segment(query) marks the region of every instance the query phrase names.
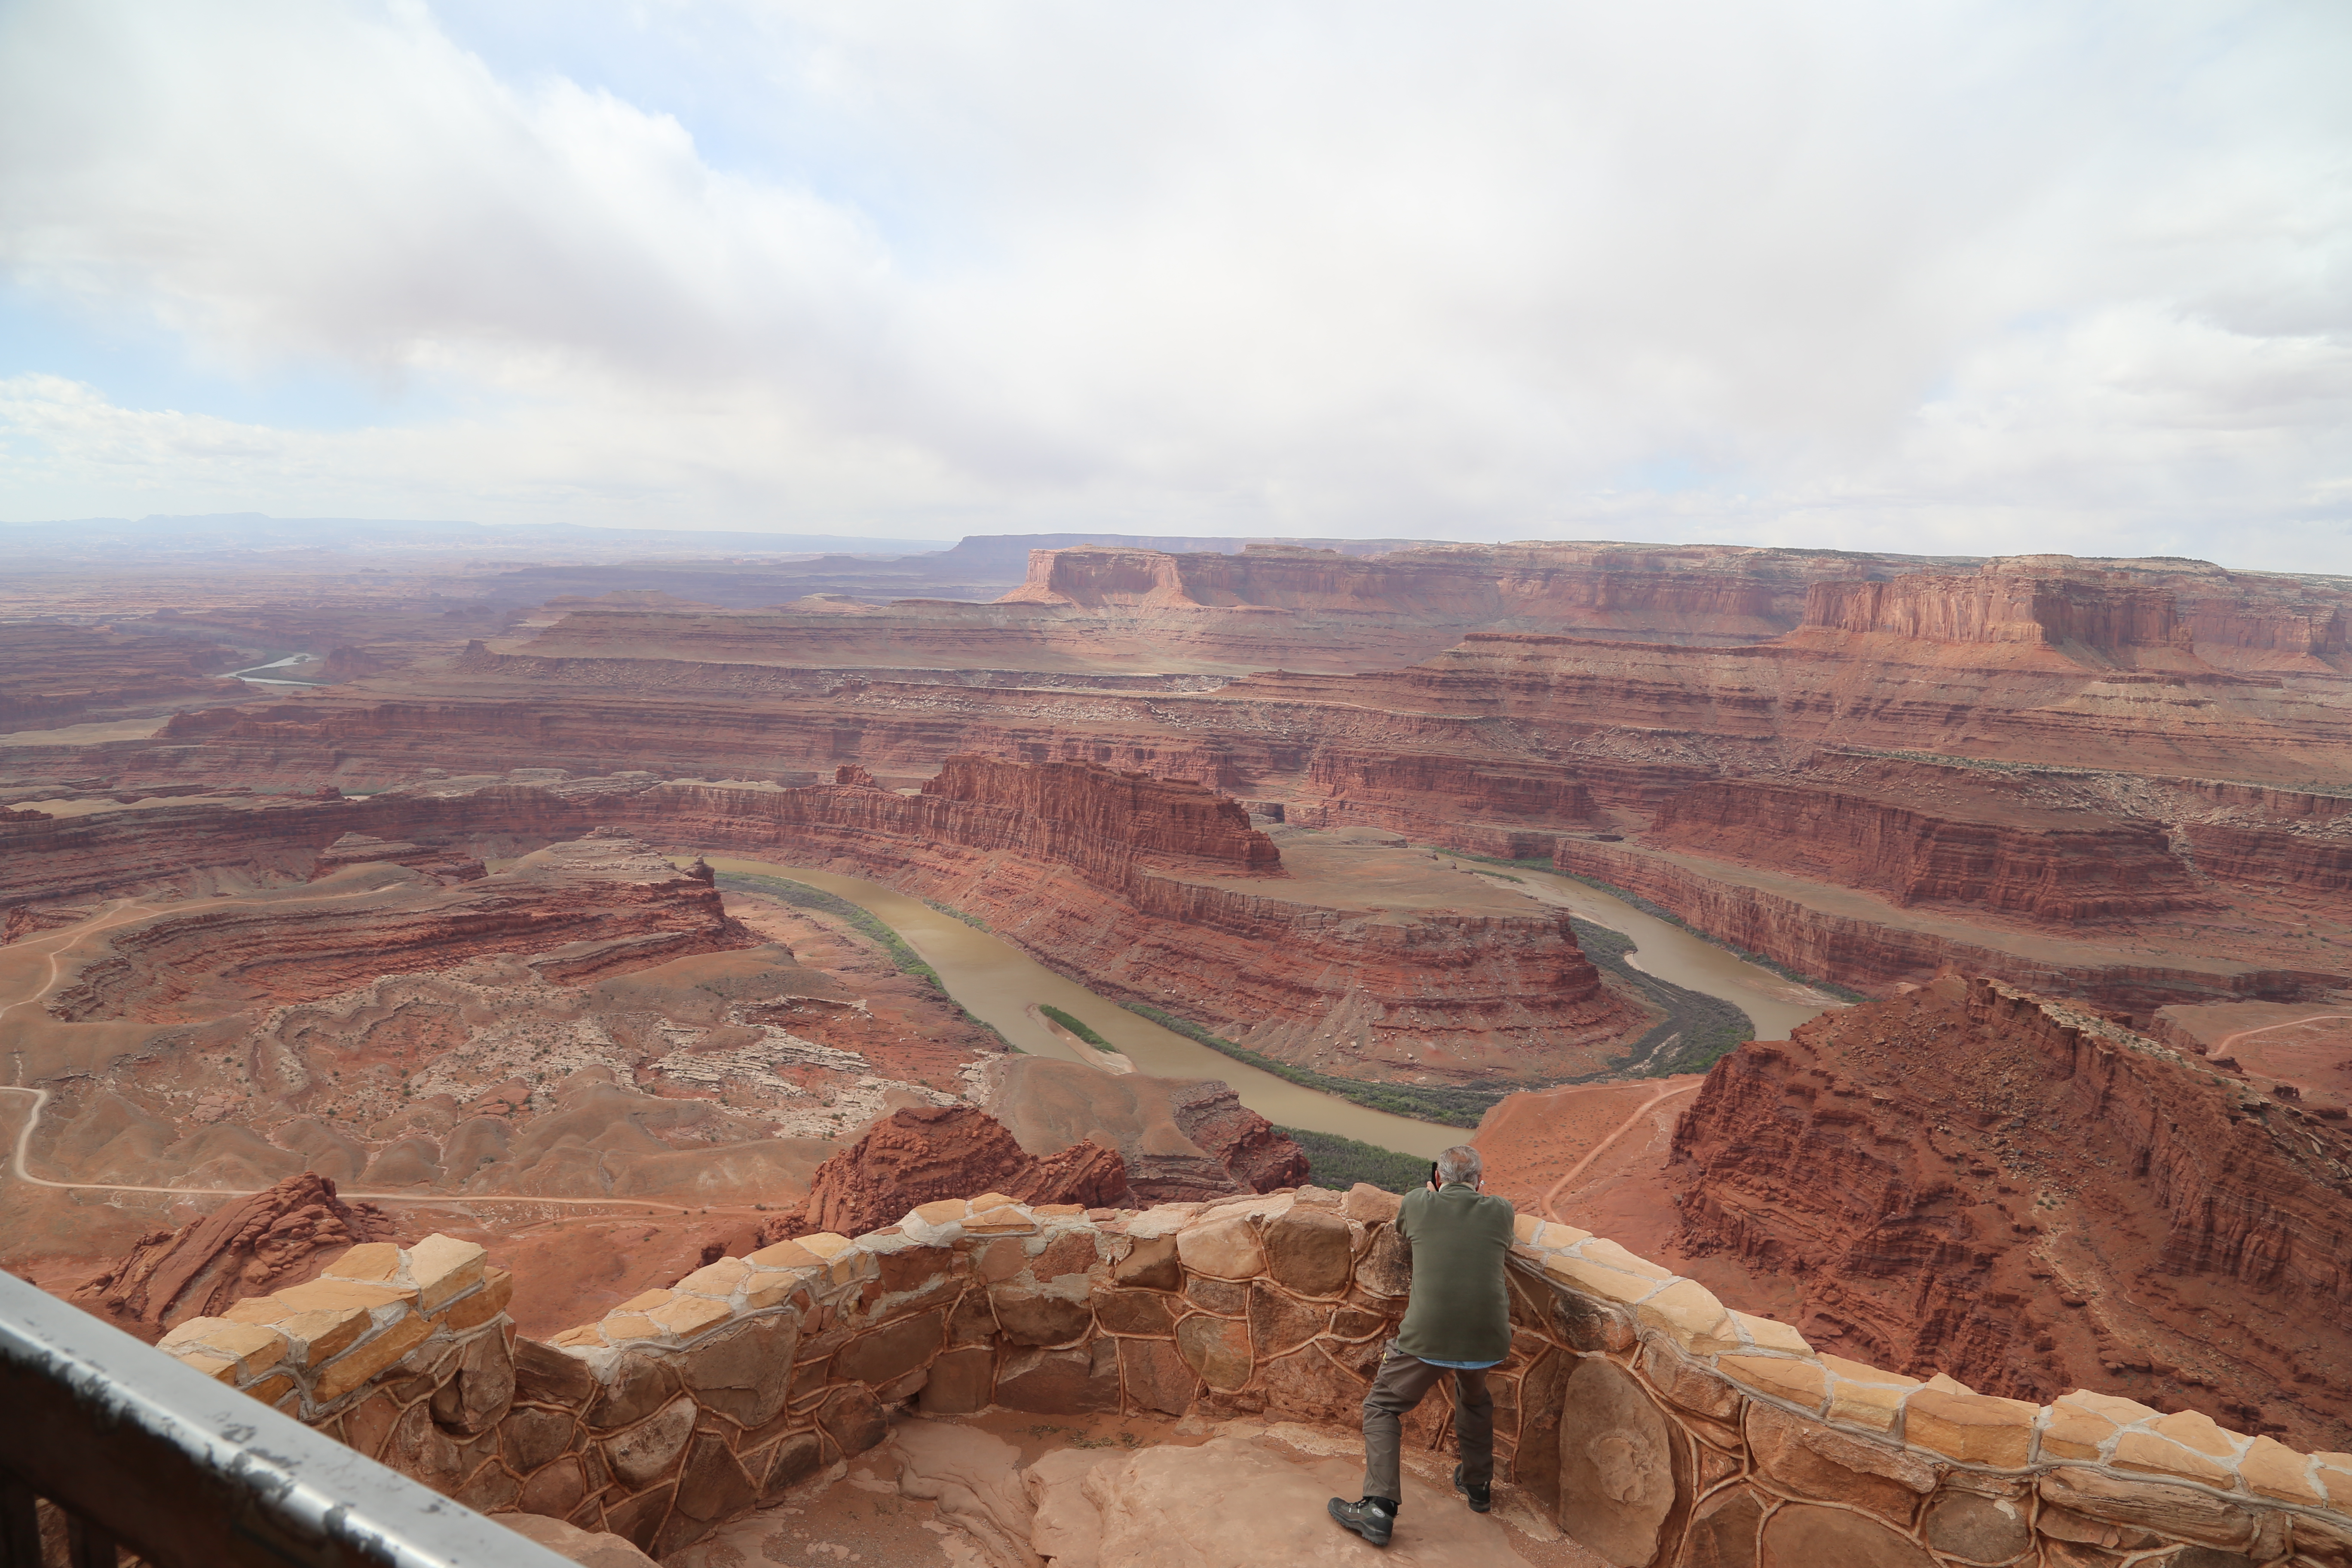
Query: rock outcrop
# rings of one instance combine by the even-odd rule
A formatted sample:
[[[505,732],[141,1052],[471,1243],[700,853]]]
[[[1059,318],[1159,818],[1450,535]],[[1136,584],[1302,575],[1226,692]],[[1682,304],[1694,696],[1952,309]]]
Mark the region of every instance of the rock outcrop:
[[[1818,582],[1810,588],[1802,630],[1885,636],[1922,643],[2007,646],[2048,649],[2064,658],[2130,667],[2152,658],[2159,662],[2195,663],[2192,630],[2179,618],[2170,590],[2118,580],[2116,574],[2074,575],[2021,570],[2016,563],[1998,563],[1969,576],[1914,573],[1886,581]]]
[[[1719,1248],[1800,1289],[1809,1338],[1922,1377],[1937,1368],[2007,1397],[2042,1399],[2077,1384],[2218,1415],[2310,1446],[2351,1442],[2352,1340],[2339,1308],[2352,1286],[2352,1239],[2341,1223],[2352,1143],[2343,1128],[2131,1031],[1989,979],[1946,979],[1898,999],[1824,1015],[1784,1042],[1751,1042],[1717,1065],[1678,1127],[1665,1184],[1682,1197],[1680,1247],[1696,1257]]]
[[[1128,1197],[1129,1173],[1118,1152],[1084,1139],[1041,1159],[1026,1153],[1001,1122],[974,1106],[900,1109],[877,1122],[861,1138],[817,1167],[804,1205],[764,1223],[761,1235],[772,1241],[819,1229],[852,1234],[874,1228],[896,1215],[975,1184],[1028,1203],[1099,1207],[1115,1205]]]
[[[1089,1141],[1119,1152],[1134,1194],[1148,1202],[1198,1201],[1295,1185],[1306,1179],[1309,1163],[1299,1146],[1259,1114],[1242,1105],[1235,1092],[1223,1081],[1161,1079],[1137,1073],[1110,1075],[1086,1064],[1021,1055],[991,1062],[986,1106],[1026,1151],[1046,1158]]]
[[[244,689],[219,675],[247,662],[246,656],[208,637],[163,634],[121,627],[19,622],[0,626],[0,732],[46,729],[112,718],[149,714],[205,703],[236,700]]]
[[[332,1180],[306,1171],[247,1197],[226,1202],[211,1215],[173,1230],[143,1235],[130,1254],[69,1294],[69,1300],[152,1343],[187,1319],[222,1316],[239,1301],[300,1283],[355,1245],[390,1239],[394,1223],[373,1205],[343,1203]]]

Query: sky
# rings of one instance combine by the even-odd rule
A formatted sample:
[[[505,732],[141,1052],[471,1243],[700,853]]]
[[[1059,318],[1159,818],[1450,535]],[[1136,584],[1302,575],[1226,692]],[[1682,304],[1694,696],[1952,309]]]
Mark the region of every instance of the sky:
[[[2243,566],[2352,574],[2352,5],[2020,0],[1489,0],[1476,6],[1257,0],[708,1],[0,1],[0,521],[235,511],[930,537],[1035,531],[1678,540],[1976,553],[2181,554]]]

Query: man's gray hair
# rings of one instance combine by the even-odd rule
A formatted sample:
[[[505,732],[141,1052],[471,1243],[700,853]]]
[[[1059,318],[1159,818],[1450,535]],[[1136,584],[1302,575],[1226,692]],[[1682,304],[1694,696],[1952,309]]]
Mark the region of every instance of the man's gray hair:
[[[1444,1150],[1437,1158],[1436,1164],[1441,1184],[1474,1182],[1483,1173],[1483,1159],[1476,1148],[1467,1145],[1457,1145]]]

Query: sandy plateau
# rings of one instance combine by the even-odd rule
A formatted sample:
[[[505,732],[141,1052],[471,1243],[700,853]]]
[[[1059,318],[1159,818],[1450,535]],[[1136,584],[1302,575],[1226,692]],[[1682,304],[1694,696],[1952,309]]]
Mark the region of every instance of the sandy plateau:
[[[973,540],[928,557],[649,563],[342,553],[28,562],[0,597],[0,1263],[151,1340],[201,1333],[356,1258],[478,1258],[523,1336],[597,1359],[655,1312],[770,1311],[740,1293],[751,1258],[881,1258],[862,1300],[792,1308],[809,1344],[895,1307],[896,1251],[970,1220],[1005,1388],[1152,1376],[1156,1400],[936,1412],[908,1371],[801,1399],[810,1465],[733,1516],[497,1504],[607,1523],[671,1562],[1147,1563],[1155,1516],[1220,1563],[1269,1548],[1181,1497],[1203,1483],[1281,1509],[1343,1479],[1368,1302],[1202,1262],[1286,1226],[1380,1279],[1379,1213],[1443,1143],[1475,1139],[1532,1247],[1621,1313],[1531,1318],[1511,1386],[1619,1415],[1663,1412],[1649,1460],[1542,1448],[1476,1538],[1429,1532],[1394,1561],[1794,1568],[1805,1533],[1868,1567],[2285,1563],[2288,1535],[2152,1533],[2061,1487],[1953,1504],[1928,1433],[1872,1428],[1871,1545],[1790,1476],[1792,1384],[1727,1396],[1663,1371],[1660,1333],[1731,1378],[1782,1354],[1922,1409],[2107,1411],[2099,1483],[2150,1433],[2256,1475],[2290,1445],[2302,1477],[2262,1506],[2336,1509],[2321,1488],[2352,1426],[2352,581],[2168,560],[1959,559],[1699,546]],[[1286,1415],[1215,1382],[1223,1366],[1277,1365],[1315,1397]],[[1679,1311],[1625,1305],[1661,1282],[1739,1310],[1694,1340]],[[2352,1568],[2351,1521],[2293,1526],[2294,1563]],[[1063,1275],[982,1234],[1013,1212],[1082,1265]],[[1103,1273],[1206,1226],[1222,1238],[1145,1283]],[[1106,1303],[1095,1348],[1051,1338],[1087,1268]],[[1822,1429],[1800,1469],[1863,1463],[1853,1431]],[[483,1442],[436,1394],[424,1453]],[[1420,1518],[1454,1506],[1416,1459]],[[1356,1562],[1318,1533],[1282,1560]],[[1095,1544],[1033,1552],[1067,1516]],[[941,1317],[940,1366],[979,1353]]]

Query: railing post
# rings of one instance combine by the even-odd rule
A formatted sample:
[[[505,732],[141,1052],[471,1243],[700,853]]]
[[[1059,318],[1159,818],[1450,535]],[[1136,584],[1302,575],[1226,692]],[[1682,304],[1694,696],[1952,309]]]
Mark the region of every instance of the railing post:
[[[14,1477],[0,1472],[0,1568],[42,1568],[39,1523],[36,1495],[30,1487]]]

